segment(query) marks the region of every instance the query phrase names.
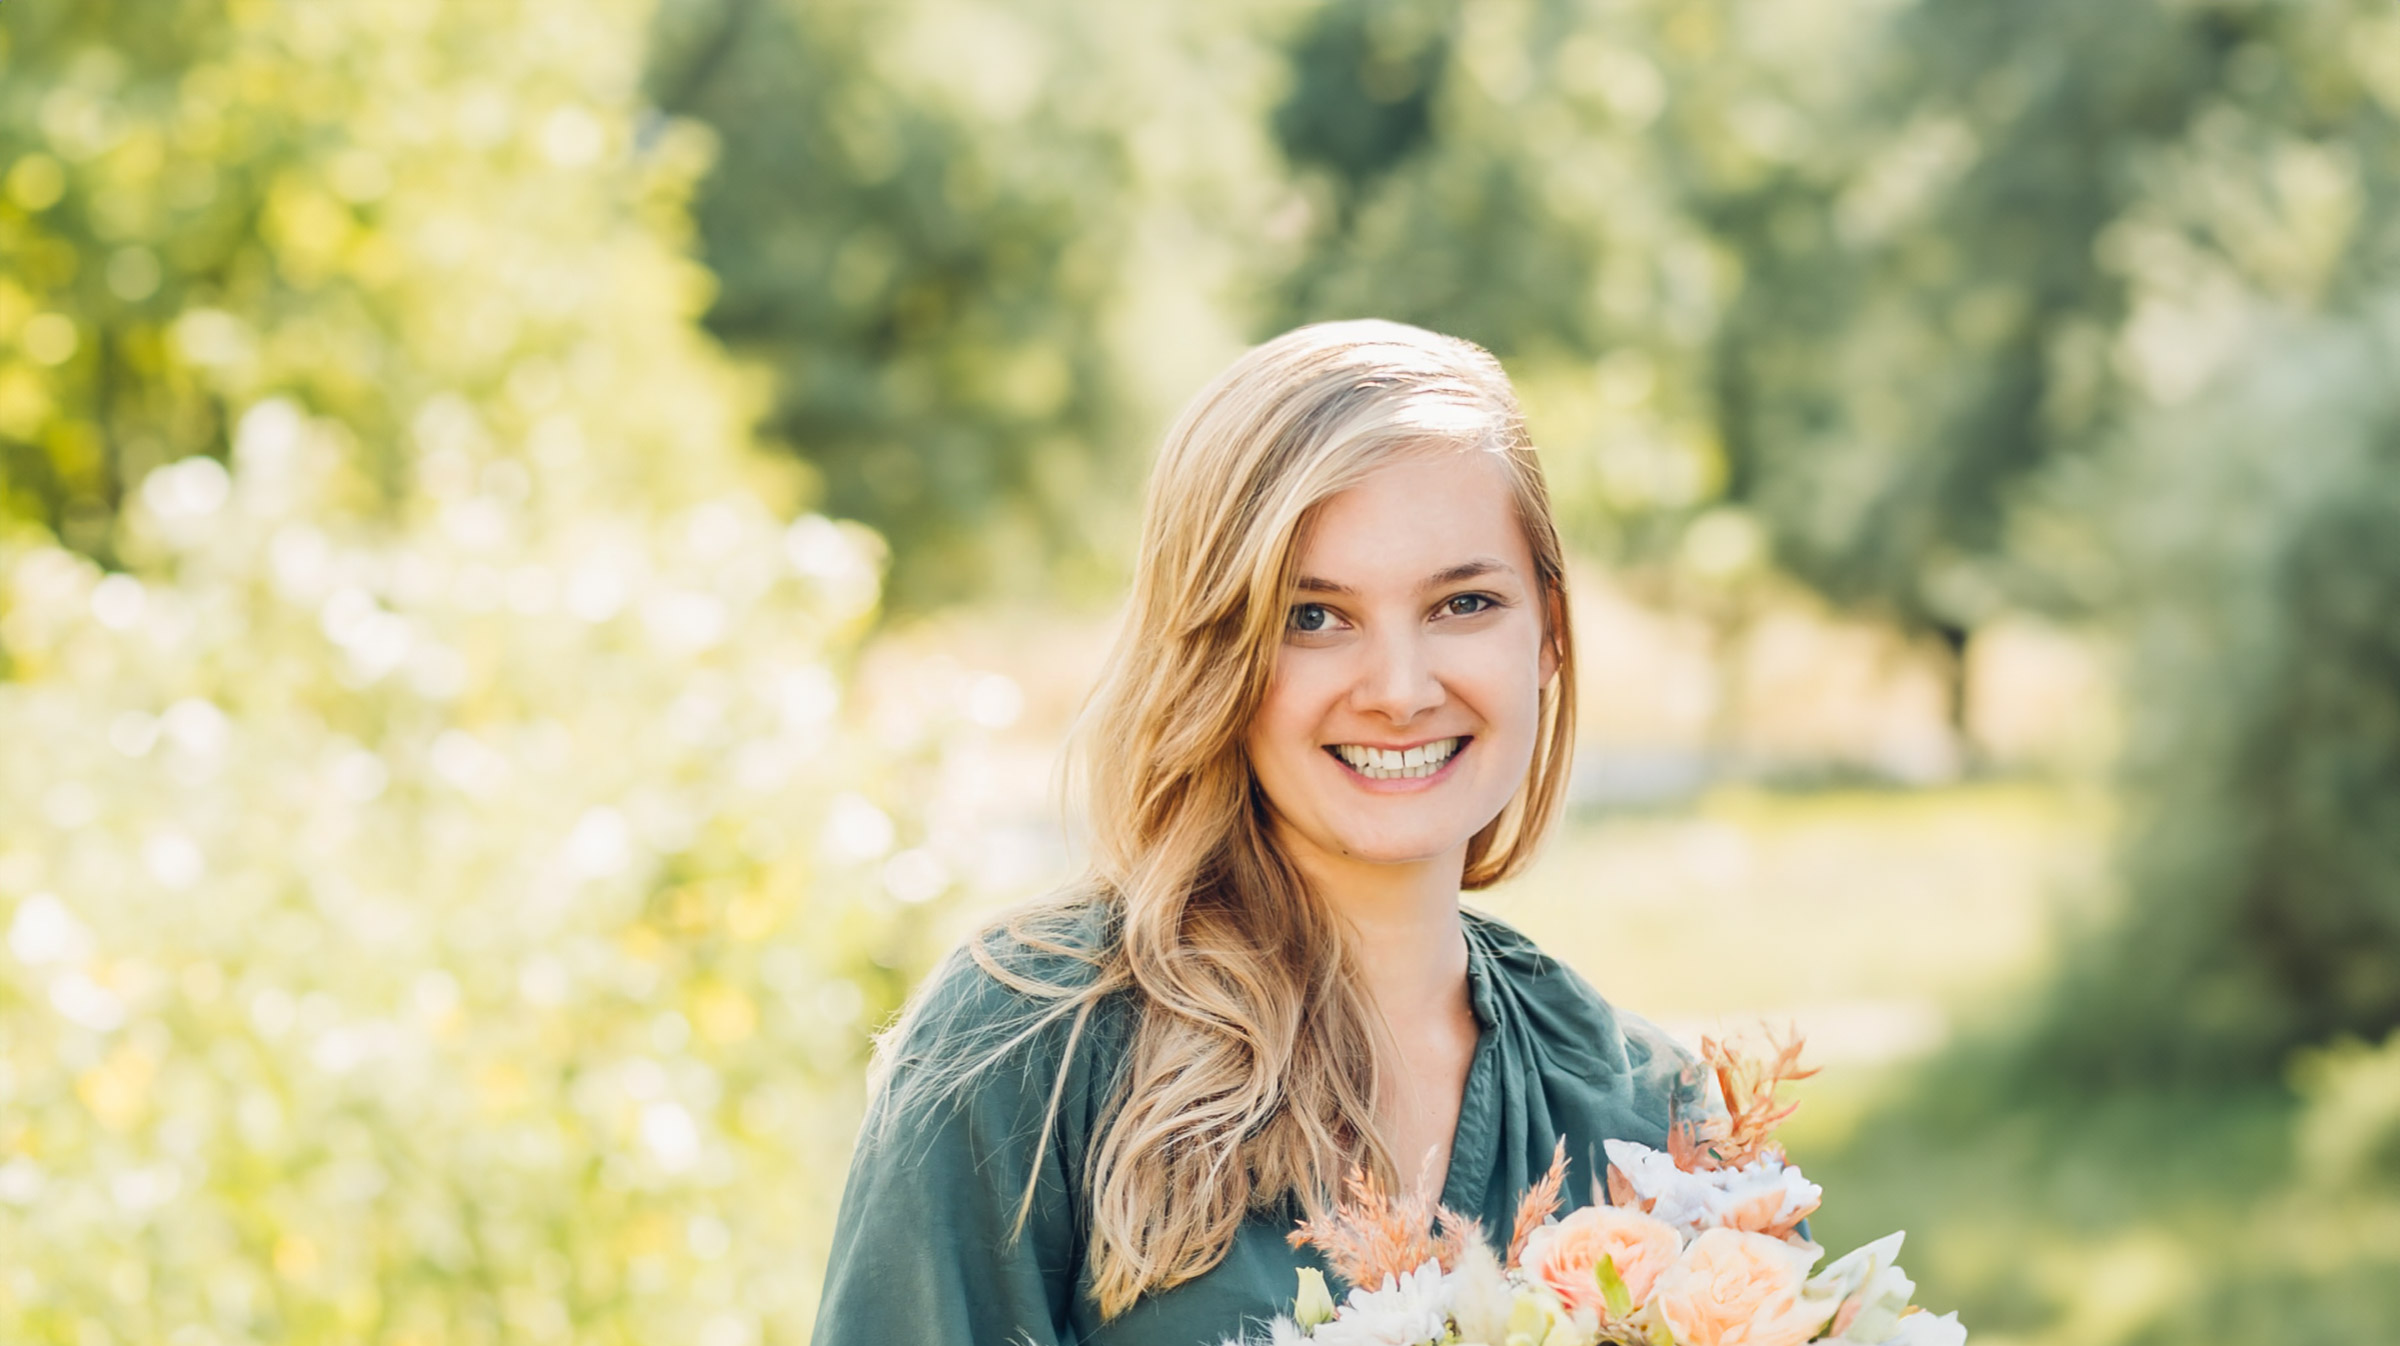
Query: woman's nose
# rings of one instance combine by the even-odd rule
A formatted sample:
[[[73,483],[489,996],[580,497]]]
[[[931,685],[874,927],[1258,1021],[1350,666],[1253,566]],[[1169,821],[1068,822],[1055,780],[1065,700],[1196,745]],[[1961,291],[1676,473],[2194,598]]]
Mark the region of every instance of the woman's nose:
[[[1413,631],[1391,631],[1364,643],[1363,663],[1351,697],[1354,710],[1379,716],[1401,725],[1440,705],[1446,694],[1434,668],[1431,651],[1420,633]]]

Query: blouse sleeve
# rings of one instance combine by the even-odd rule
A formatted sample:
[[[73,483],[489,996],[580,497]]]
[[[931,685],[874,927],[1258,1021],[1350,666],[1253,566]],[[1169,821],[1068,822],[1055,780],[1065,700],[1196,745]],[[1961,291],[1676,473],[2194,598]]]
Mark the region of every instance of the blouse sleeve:
[[[894,1072],[869,1109],[848,1173],[813,1340],[850,1346],[1058,1346],[1075,1340],[1069,1321],[1082,1259],[1074,1173],[1089,1119],[1088,1051],[1068,1051],[1072,1015],[1022,1035],[1041,1010],[962,957],[950,961],[901,1044]],[[932,1071],[980,1055],[989,1062],[957,1089],[929,1087]],[[1060,1087],[1058,1114],[1047,1127],[1053,1085]]]

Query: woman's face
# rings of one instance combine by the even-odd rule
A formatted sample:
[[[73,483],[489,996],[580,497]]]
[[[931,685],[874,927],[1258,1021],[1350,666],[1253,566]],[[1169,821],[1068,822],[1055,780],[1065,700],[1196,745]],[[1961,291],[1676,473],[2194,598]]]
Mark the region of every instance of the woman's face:
[[[1307,871],[1353,864],[1402,865],[1463,857],[1466,842],[1499,813],[1526,777],[1537,731],[1539,691],[1557,669],[1542,595],[1511,500],[1506,463],[1490,452],[1460,451],[1392,462],[1323,504],[1301,540],[1297,584],[1268,691],[1245,735],[1249,757],[1284,840]]]

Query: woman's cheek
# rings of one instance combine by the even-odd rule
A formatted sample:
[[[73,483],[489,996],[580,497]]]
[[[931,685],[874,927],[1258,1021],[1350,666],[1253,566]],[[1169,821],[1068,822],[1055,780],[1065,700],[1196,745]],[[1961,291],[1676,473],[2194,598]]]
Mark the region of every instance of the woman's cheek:
[[[1483,643],[1462,671],[1458,686],[1470,709],[1492,729],[1516,733],[1531,733],[1531,717],[1538,711],[1539,673],[1538,646],[1515,632],[1495,632],[1496,639]]]

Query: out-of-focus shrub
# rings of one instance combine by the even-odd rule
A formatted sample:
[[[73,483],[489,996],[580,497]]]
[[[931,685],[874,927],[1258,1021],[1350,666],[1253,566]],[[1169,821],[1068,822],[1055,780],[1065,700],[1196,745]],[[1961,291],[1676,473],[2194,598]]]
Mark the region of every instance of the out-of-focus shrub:
[[[904,808],[935,756],[893,753],[846,727],[842,630],[873,601],[872,557],[856,535],[813,515],[785,528],[741,494],[650,516],[637,507],[553,520],[481,492],[442,505],[443,522],[372,538],[328,527],[318,509],[344,463],[339,430],[274,400],[244,417],[233,474],[202,458],[152,475],[133,521],[173,547],[172,573],[109,576],[63,550],[16,548],[0,562],[16,681],[0,688],[0,918],[8,934],[0,976],[0,1330],[11,1339],[77,1341],[86,1323],[138,1340],[482,1340],[709,1333],[729,1342],[806,1312],[810,1263],[847,1139],[863,1028],[890,1006],[912,952],[895,913],[946,888],[949,872]]]
[[[2300,1171],[2322,1190],[2335,1191],[2379,1188],[2400,1200],[2400,1032],[2378,1047],[2352,1039],[2300,1055],[2292,1071],[2305,1105],[2296,1134]]]
[[[115,379],[179,429],[125,485],[111,572],[33,529],[0,542],[0,1340],[35,1342],[761,1341],[805,1333],[824,1224],[851,1132],[864,1037],[929,953],[919,915],[978,860],[971,819],[944,802],[974,730],[960,696],[871,722],[845,678],[854,639],[876,608],[881,544],[863,529],[789,511],[789,486],[745,440],[743,386],[695,327],[706,278],[677,252],[694,160],[679,130],[636,121],[641,4],[550,0],[467,7],[297,2],[46,10],[14,35],[6,105],[33,108],[61,187],[0,224],[57,265],[0,285],[62,315],[90,271],[139,246],[160,269],[137,314],[96,307],[41,380],[43,427],[90,421],[92,380]]]
[[[2346,324],[2262,323],[2260,334],[2216,387],[2143,423],[2115,465],[2073,486],[2100,501],[2138,603],[2127,616],[2131,801],[2124,861],[2129,907],[2072,958],[2034,1049],[2041,1073],[2273,1079],[2291,1048],[2344,1035],[2378,1036],[2400,1022],[2400,623],[2400,408],[2390,398],[2388,345],[2370,329]]]
[[[1043,584],[1061,556],[1087,566],[1118,539],[1104,504],[1133,494],[1122,372],[1107,314],[1123,284],[1129,228],[1141,199],[1121,136],[1142,118],[1097,72],[1125,55],[1109,7],[1083,3],[974,5],[808,0],[682,0],[662,6],[649,68],[652,91],[672,113],[706,120],[721,150],[693,205],[702,256],[722,281],[707,322],[734,350],[772,373],[774,393],[765,424],[815,475],[827,510],[870,522],[895,543],[891,598],[904,607]]]

